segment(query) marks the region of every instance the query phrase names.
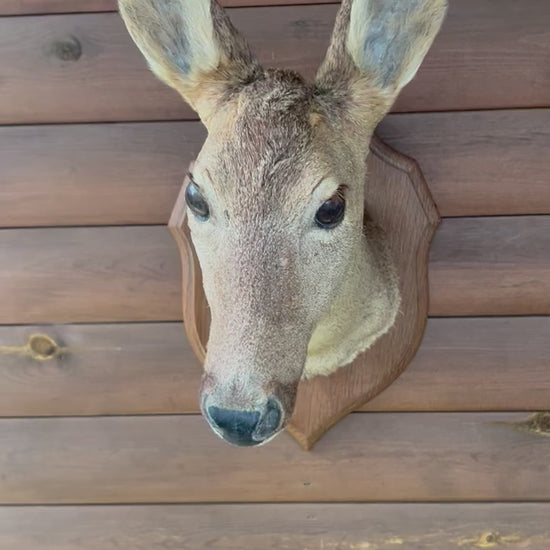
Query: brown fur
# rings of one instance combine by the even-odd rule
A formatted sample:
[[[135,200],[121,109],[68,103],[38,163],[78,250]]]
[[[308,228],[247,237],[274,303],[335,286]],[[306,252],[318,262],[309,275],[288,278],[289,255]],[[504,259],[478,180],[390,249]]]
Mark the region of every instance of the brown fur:
[[[373,130],[417,68],[439,28],[445,8],[445,0],[343,0],[330,47],[315,83],[309,83],[291,71],[263,70],[215,0],[120,0],[121,13],[131,34],[158,76],[181,93],[198,111],[210,132],[192,172],[211,209],[211,218],[205,222],[189,216],[189,225],[201,266],[212,318],[202,393],[208,404],[230,410],[263,411],[268,398],[277,400],[285,410],[279,429],[283,429],[292,412],[299,378],[327,374],[352,360],[392,326],[399,307],[398,286],[381,231],[372,226],[363,227],[363,201],[368,143]],[[319,229],[313,221],[317,208],[338,190],[345,189],[347,203],[345,220],[333,230]]]

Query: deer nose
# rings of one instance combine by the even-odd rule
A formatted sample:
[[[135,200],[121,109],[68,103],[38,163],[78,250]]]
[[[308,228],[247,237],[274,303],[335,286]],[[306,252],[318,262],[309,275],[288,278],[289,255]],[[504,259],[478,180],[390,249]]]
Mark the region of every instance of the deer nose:
[[[214,406],[208,407],[208,418],[211,424],[226,441],[238,446],[254,446],[260,444],[275,434],[278,430],[282,415],[282,411],[280,405],[274,400],[269,400],[266,407],[263,411],[248,411],[227,409]]]

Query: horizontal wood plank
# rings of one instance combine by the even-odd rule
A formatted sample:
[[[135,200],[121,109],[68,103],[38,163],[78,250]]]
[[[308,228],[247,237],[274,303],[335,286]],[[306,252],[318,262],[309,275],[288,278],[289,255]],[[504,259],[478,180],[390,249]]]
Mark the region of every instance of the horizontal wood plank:
[[[166,228],[157,226],[125,227],[30,229],[5,229],[0,231],[0,301],[0,324],[23,324],[89,322],[170,321],[181,320],[181,269],[177,248]],[[436,234],[432,247],[430,263],[430,314],[434,316],[527,315],[550,315],[550,216],[458,218],[446,219]]]
[[[2,70],[2,93],[0,97],[0,123],[18,123],[181,119],[196,117],[176,94],[155,80],[128,35],[117,13],[97,13],[42,16],[8,17],[0,19],[0,66]],[[405,89],[394,109],[398,111],[430,111],[538,107],[549,106],[550,73],[546,70],[550,62],[550,42],[546,23],[550,14],[550,4],[545,0],[500,0],[497,7],[492,0],[454,0],[443,29],[414,81]],[[231,14],[236,26],[242,30],[264,63],[301,71],[311,78],[325,53],[338,5],[312,5],[236,9]]]
[[[45,14],[64,13],[102,12],[117,11],[117,0],[111,0],[72,0],[2,0],[0,7],[0,16],[9,15]],[[336,3],[336,0],[218,0],[221,5],[227,7],[260,6],[282,5],[289,4],[297,5],[300,4],[315,4]]]
[[[403,114],[387,116],[378,127],[379,136],[397,150],[413,158],[419,163],[442,216],[464,216],[546,214],[550,213],[550,155],[547,154],[550,142],[550,110],[531,109],[525,110]]]
[[[112,506],[6,507],[0,508],[0,547],[4,550],[18,548],[37,550],[117,550],[121,548],[199,550],[285,549],[291,550],[337,549],[342,550],[381,550],[394,547],[409,550],[472,550],[503,547],[509,550],[547,550],[550,540],[548,522],[550,503],[494,504],[301,504]]]
[[[80,325],[21,327],[0,327],[0,416],[52,416],[166,414],[199,413],[198,394],[202,369],[189,347],[180,323],[137,324]],[[420,350],[404,373],[385,391],[363,407],[364,411],[483,411],[540,410],[550,406],[550,317],[430,319]],[[46,361],[44,355],[33,355],[37,335],[47,335],[59,346]]]
[[[543,434],[526,413],[358,413],[348,417],[329,432],[311,452],[305,453],[286,432],[264,447],[244,449],[230,446],[215,436],[201,416],[111,417],[0,420],[0,504],[136,503],[314,501],[530,501],[550,499],[548,418],[542,418]]]
[[[433,318],[428,320],[424,339],[415,357],[402,375],[386,390],[364,406],[361,410],[378,411],[495,411],[537,409],[550,409],[550,318],[532,317],[517,318]]]
[[[550,217],[541,216],[528,217],[458,218],[445,220],[436,234],[431,248],[429,273],[430,281],[430,314],[436,316],[503,315],[535,315],[550,312]]]
[[[91,415],[124,414],[165,414],[198,413],[198,392],[202,368],[188,344],[182,323],[129,324],[34,326],[0,327],[0,416]],[[45,359],[44,355],[34,355],[32,336],[46,335],[59,346],[51,358]]]
[[[116,0],[87,0],[83,2],[82,0],[3,0],[0,6],[0,16],[11,15],[45,14],[64,13],[91,12],[116,11],[117,5]]]
[[[23,324],[46,323],[173,320],[181,320],[181,265],[176,246],[165,227],[126,227],[111,228],[19,229],[0,231],[0,256],[3,260],[0,269],[0,298],[7,301],[0,310],[0,324]]]
[[[190,162],[196,157],[206,136],[205,128],[198,121],[160,123],[20,126],[0,127],[0,162],[3,183],[0,189],[0,219],[3,227],[86,225],[166,224],[172,210]]]
[[[199,122],[182,122],[22,126],[0,127],[0,160],[2,183],[0,190],[0,220],[3,227],[87,225],[162,224],[167,222],[189,163],[197,156],[205,137],[205,130]],[[386,117],[377,131],[395,149],[415,158],[423,170],[442,216],[550,214],[550,156],[546,154],[550,137],[550,110],[523,110],[447,113],[396,114]]]

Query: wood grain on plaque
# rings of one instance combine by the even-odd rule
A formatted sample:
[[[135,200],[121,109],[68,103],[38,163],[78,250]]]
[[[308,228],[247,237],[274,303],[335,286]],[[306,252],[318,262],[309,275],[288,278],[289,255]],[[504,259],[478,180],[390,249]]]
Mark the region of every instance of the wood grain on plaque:
[[[0,301],[0,324],[17,324],[130,321],[169,321],[181,319],[181,266],[177,248],[167,229],[159,226],[132,227],[7,229],[0,230]],[[449,218],[444,220],[432,243],[430,266],[430,314],[437,316],[516,315],[550,315],[550,216],[511,217]]]
[[[198,396],[201,367],[191,350],[180,323],[116,324],[0,327],[0,416],[65,416],[199,413]],[[405,371],[388,389],[360,409],[371,411],[473,411],[540,410],[548,408],[550,389],[550,317],[512,317],[508,318],[438,318],[429,320],[423,342],[417,354]]]
[[[118,550],[122,548],[141,548],[149,550],[165,550],[172,547],[181,550],[234,550],[267,548],[271,549],[300,550],[318,548],[345,550],[396,548],[423,550],[448,550],[504,547],[508,550],[547,550],[550,540],[550,532],[547,525],[550,514],[550,503],[510,503],[470,504],[451,503],[447,504],[271,504],[116,506],[0,507],[0,547],[5,549],[22,548],[37,548],[36,541],[40,541],[40,550]]]
[[[548,413],[362,413],[350,415],[326,434],[308,454],[285,432],[265,446],[244,450],[227,445],[215,435],[201,416],[171,416],[15,419],[0,419],[0,504],[11,504],[183,502],[338,501],[530,501],[550,499],[550,477],[547,470],[550,445]]]
[[[24,126],[0,127],[0,165],[2,169],[2,185],[0,189],[0,220],[3,227],[147,224],[163,224],[167,222],[189,164],[199,152],[206,134],[200,122],[181,122]],[[442,216],[550,214],[550,155],[546,154],[550,137],[550,109],[443,113],[391,114],[378,127],[378,134],[395,149],[415,159],[420,165]]]
[[[2,93],[0,101],[0,122],[11,123],[179,119],[196,117],[174,91],[170,90],[155,79],[115,13],[14,17],[0,19],[0,65],[2,69]],[[404,90],[394,109],[398,111],[428,111],[538,107],[549,106],[550,74],[547,70],[550,60],[550,38],[547,32],[550,4],[545,0],[500,0],[497,6],[493,0],[457,0],[452,2],[442,31],[413,82]],[[263,63],[302,71],[308,78],[313,75],[326,50],[338,6],[328,4],[237,9],[232,12],[232,19],[250,41]]]
[[[55,13],[98,12],[113,11],[117,11],[117,0],[111,0],[73,0],[2,0],[0,7],[0,15],[50,14]],[[227,7],[262,6],[293,4],[315,4],[336,3],[337,0],[217,0],[221,5]]]

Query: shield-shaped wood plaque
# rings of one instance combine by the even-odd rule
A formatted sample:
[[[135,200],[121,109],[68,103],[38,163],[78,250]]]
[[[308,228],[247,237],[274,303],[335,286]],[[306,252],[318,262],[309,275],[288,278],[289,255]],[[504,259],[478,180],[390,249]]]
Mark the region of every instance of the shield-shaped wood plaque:
[[[330,376],[320,376],[300,383],[295,410],[287,429],[305,449],[310,449],[325,432],[345,416],[381,392],[401,374],[416,352],[423,337],[428,312],[428,284],[427,273],[429,246],[440,220],[435,204],[420,170],[415,161],[395,151],[383,143],[376,136],[372,139],[368,161],[368,174],[365,186],[365,215],[384,229],[386,234],[398,275],[402,300],[400,311],[393,327],[368,350],[360,355],[349,365],[341,368]],[[192,348],[200,360],[204,361],[209,328],[209,315],[207,302],[203,291],[200,267],[192,245],[186,218],[184,191],[182,187],[169,223],[169,228],[177,243],[181,254],[183,278],[183,316],[185,329]]]

